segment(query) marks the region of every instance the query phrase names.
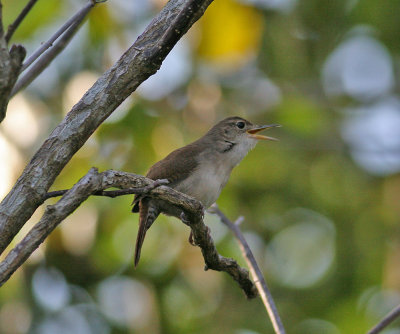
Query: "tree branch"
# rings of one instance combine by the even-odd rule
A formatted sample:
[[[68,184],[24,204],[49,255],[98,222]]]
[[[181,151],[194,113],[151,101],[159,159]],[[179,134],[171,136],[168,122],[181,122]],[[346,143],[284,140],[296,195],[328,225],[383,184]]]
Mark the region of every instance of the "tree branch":
[[[18,232],[40,204],[57,176],[72,157],[108,116],[144,81],[158,70],[162,62],[175,44],[182,37],[195,21],[200,18],[212,0],[170,0],[159,14],[153,20],[132,46],[125,52],[112,68],[105,72],[85,94],[50,135],[33,157],[10,192],[3,200],[0,205],[0,254],[4,250]]]
[[[242,217],[235,223],[232,223],[215,203],[209,210],[209,212],[217,215],[220,219],[234,234],[240,246],[243,255],[248,265],[258,291],[260,295],[271,320],[276,334],[285,334],[285,331],[274,301],[272,296],[267,286],[265,279],[250,248],[239,227]]]
[[[21,68],[21,72],[27,68],[41,56],[46,50],[52,46],[55,41],[75,23],[79,22],[78,24],[83,21],[83,20],[91,9],[95,6],[96,2],[94,1],[90,1],[76,13],[60,28],[51,36],[49,40],[42,44],[24,63]]]
[[[9,51],[4,34],[2,19],[2,4],[0,0],[0,124],[5,117],[10,94],[13,87],[20,71],[21,66],[26,54],[25,50],[22,46],[18,45],[13,45]]]
[[[6,115],[7,106],[9,101],[11,91],[19,75],[23,60],[25,58],[26,52],[25,48],[20,45],[13,45],[9,51],[4,36],[0,35],[0,123],[2,122]]]
[[[62,52],[79,29],[83,20],[89,12],[88,10],[85,15],[80,16],[62,35],[58,41],[29,68],[26,74],[21,77],[16,83],[10,95],[12,97],[31,83],[36,77],[40,75],[47,66]]]
[[[24,19],[31,9],[35,4],[38,1],[36,0],[30,0],[18,16],[13,23],[8,26],[7,32],[5,36],[5,40],[7,44],[10,40],[12,36],[20,24]]]
[[[0,286],[6,282],[11,276],[26,260],[32,253],[45,239],[54,229],[58,224],[70,214],[85,200],[86,200],[92,191],[97,190],[100,185],[100,180],[96,177],[98,174],[96,169],[92,168],[89,172],[70,189],[55,205],[51,205],[46,208],[45,212],[40,220],[14,248],[10,251],[6,257],[0,264]]]
[[[400,305],[399,305],[396,307],[390,312],[375,326],[369,331],[368,332],[367,334],[375,334],[379,333],[397,318],[400,316]]]
[[[148,193],[148,196],[164,200],[182,210],[186,219],[184,223],[189,225],[192,231],[195,242],[201,249],[207,269],[227,272],[239,285],[243,290],[248,298],[253,298],[257,296],[257,291],[246,269],[242,268],[232,259],[226,258],[218,254],[213,241],[209,233],[209,228],[203,223],[203,207],[200,202],[191,197],[162,185],[169,181],[161,180],[154,181],[141,176],[124,172],[109,170],[99,174],[96,168],[93,168],[70,189],[66,191],[62,197],[56,204],[47,206],[45,212],[40,220],[28,233],[19,244],[12,249],[0,265],[0,286],[6,282],[16,269],[20,267],[32,253],[46,238],[62,220],[68,216],[84,201],[91,195],[98,194],[108,188],[113,187],[131,190],[127,193]]]
[[[37,0],[33,1],[31,0],[23,10],[14,23],[10,25],[7,33],[4,39],[0,40],[0,47],[3,46],[3,55],[0,54],[0,60],[5,59],[3,62],[4,70],[2,72],[0,67],[0,80],[4,80],[3,89],[4,93],[2,95],[2,86],[0,81],[0,122],[4,119],[6,113],[6,109],[9,99],[13,96],[20,90],[25,87],[33,81],[51,62],[66,46],[78,29],[81,23],[92,8],[98,1],[92,0],[87,3],[87,5],[80,10],[71,18],[45,43],[32,55],[31,55],[23,65],[22,61],[25,56],[25,50],[22,46],[12,47],[9,56],[7,49],[7,36],[11,37],[13,33]],[[7,60],[12,54],[13,49],[17,49],[19,53],[23,52],[23,58],[14,57],[18,61],[12,67]],[[21,78],[15,85],[15,83],[21,72],[34,62],[39,56],[40,58],[26,75]],[[52,46],[52,43],[61,35],[63,35],[54,47],[41,57],[42,53],[48,48]]]
[[[161,185],[166,185],[170,182],[164,178],[159,180],[155,180],[154,183],[148,185],[141,188],[130,188],[111,191],[107,191],[103,190],[92,193],[91,195],[96,196],[102,196],[114,198],[120,196],[131,194],[143,194],[147,193],[151,190]],[[69,191],[68,189],[64,190],[61,190],[49,192],[45,196],[44,200],[55,197],[58,197],[63,195]]]

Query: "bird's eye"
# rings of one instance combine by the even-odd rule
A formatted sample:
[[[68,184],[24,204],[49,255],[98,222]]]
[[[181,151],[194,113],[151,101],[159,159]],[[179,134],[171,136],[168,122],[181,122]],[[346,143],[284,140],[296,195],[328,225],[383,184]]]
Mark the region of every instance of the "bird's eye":
[[[236,125],[239,129],[243,129],[245,127],[245,123],[241,121],[240,121],[236,123]]]

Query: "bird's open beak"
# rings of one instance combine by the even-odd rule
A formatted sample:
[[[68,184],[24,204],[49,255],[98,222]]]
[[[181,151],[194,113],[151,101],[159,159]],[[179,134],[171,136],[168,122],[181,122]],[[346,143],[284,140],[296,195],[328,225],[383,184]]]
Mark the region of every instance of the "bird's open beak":
[[[279,127],[282,125],[276,124],[271,124],[269,125],[255,126],[251,129],[247,130],[247,132],[250,136],[252,138],[259,140],[267,140],[278,141],[278,139],[271,137],[258,134],[257,133],[263,130],[269,129],[272,128]]]

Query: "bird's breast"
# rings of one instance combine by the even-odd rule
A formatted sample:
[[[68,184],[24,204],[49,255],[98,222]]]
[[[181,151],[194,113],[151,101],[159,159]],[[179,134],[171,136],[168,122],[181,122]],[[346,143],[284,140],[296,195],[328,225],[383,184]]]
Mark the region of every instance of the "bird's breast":
[[[191,196],[198,200],[207,208],[215,202],[219,196],[222,189],[226,184],[229,178],[232,169],[221,166],[215,163],[203,163],[187,178],[176,186],[175,189]]]

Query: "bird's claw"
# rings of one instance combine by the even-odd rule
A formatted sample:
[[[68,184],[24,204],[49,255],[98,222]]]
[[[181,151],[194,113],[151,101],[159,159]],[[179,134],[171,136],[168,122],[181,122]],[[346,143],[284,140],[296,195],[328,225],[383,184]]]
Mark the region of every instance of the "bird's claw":
[[[183,211],[180,216],[180,218],[182,222],[190,227],[190,221],[187,217]],[[197,246],[196,242],[194,241],[193,234],[192,230],[191,229],[190,234],[188,240],[189,243],[193,246]]]
[[[169,180],[167,179],[156,179],[153,184],[154,187],[157,187],[161,185],[165,185],[169,184]]]
[[[184,212],[181,212],[180,216],[180,220],[185,224],[189,226],[190,226],[190,221],[187,216],[186,216]]]
[[[190,233],[188,240],[189,242],[192,246],[198,246],[198,245],[194,240],[193,236],[193,232],[191,230]]]
[[[210,239],[211,237],[211,230],[206,224],[207,232],[207,238]]]

